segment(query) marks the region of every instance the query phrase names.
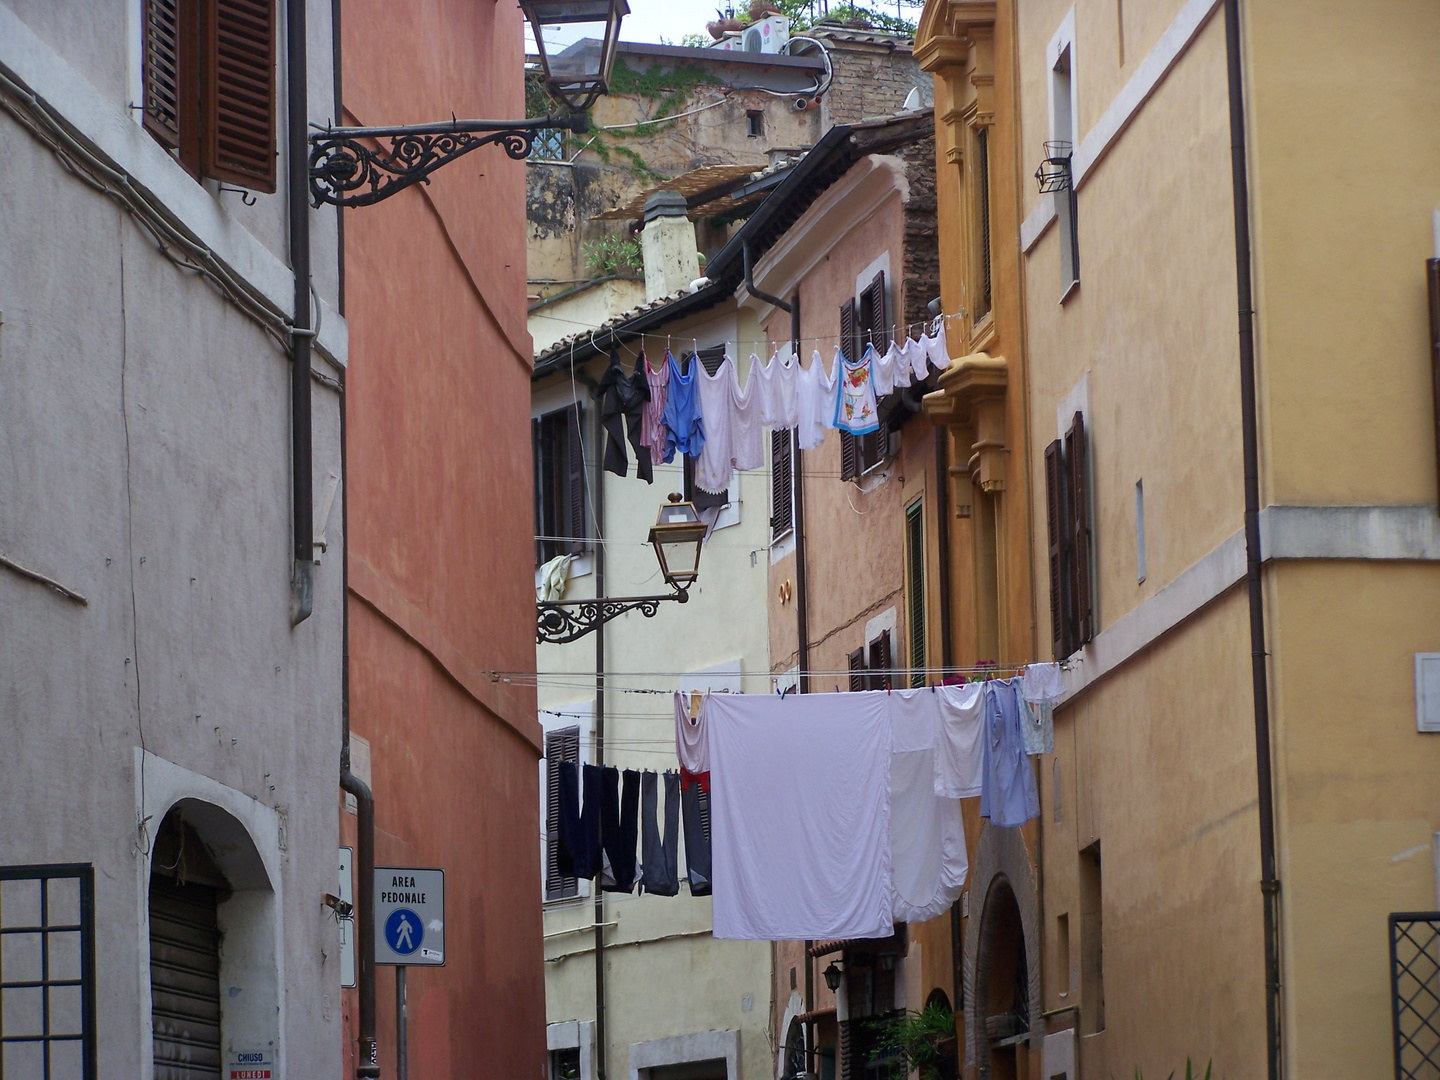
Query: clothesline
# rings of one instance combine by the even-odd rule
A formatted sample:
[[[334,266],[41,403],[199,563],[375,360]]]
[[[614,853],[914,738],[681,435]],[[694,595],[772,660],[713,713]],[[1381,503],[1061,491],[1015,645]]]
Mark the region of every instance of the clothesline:
[[[603,672],[607,684],[613,679],[703,679],[708,677],[752,679],[764,678],[789,681],[803,675],[816,679],[846,677],[853,673],[848,669],[811,669],[803,672],[792,670],[780,672],[735,672],[723,673],[687,671],[649,671]],[[888,676],[898,679],[916,675],[941,678],[951,675],[1018,674],[1036,660],[1009,664],[875,669],[865,669],[866,676]],[[536,684],[541,681],[572,680],[593,684],[595,675],[585,672],[544,671],[540,672],[504,671],[490,669],[488,674],[492,682],[503,682],[507,684]],[[671,694],[675,691],[672,686],[664,689],[639,689],[619,687],[606,687],[619,692]],[[1083,661],[1078,658],[1061,663],[1061,670],[1068,670]]]
[[[946,313],[914,323],[904,324],[893,324],[883,329],[883,333],[889,337],[912,336],[922,333],[939,319],[950,320],[964,317],[965,311]],[[679,335],[654,333],[642,333],[634,339],[640,343],[640,349],[633,348],[617,338],[615,345],[632,357],[638,356],[646,340],[657,342],[663,337],[667,346],[679,341],[681,345],[688,340],[692,342],[693,351],[699,351],[699,338]],[[787,338],[773,340],[768,338],[736,341],[737,350],[743,351],[747,345],[752,349],[770,347],[783,348],[791,344],[793,339]],[[798,339],[801,346],[808,344],[814,345],[842,342],[842,335],[836,334],[803,335]],[[593,323],[546,314],[545,318],[591,329],[591,338],[600,331],[593,330]],[[868,343],[875,340],[873,331],[865,331],[858,334],[861,340]],[[571,347],[571,351],[580,342],[574,342]]]

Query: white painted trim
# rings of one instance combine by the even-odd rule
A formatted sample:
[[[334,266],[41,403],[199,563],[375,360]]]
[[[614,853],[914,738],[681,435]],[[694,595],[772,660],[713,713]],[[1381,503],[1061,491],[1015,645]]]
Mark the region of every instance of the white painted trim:
[[[891,606],[867,621],[864,628],[864,636],[867,649],[870,643],[876,640],[884,632],[888,630],[891,636],[892,667],[900,667],[896,653],[900,644],[897,637],[897,611],[895,607]]]
[[[642,1071],[648,1079],[648,1070],[660,1066],[723,1059],[726,1063],[726,1080],[740,1080],[740,1030],[730,1029],[709,1031],[632,1043],[629,1048],[629,1067],[630,1080],[642,1080]]]
[[[775,1080],[783,1080],[785,1073],[785,1060],[788,1049],[787,1041],[791,1022],[804,1011],[804,1002],[798,990],[792,990],[778,1030]],[[802,1038],[805,1031],[805,1025],[802,1024]]]
[[[1261,555],[1264,562],[1310,560],[1402,561],[1423,562],[1440,561],[1440,516],[1433,505],[1407,506],[1269,506],[1260,512]],[[1213,603],[1246,577],[1245,536],[1242,528],[1101,633],[1080,651],[1080,662],[1065,673],[1066,691],[1061,704],[1069,701]]]
[[[1219,0],[1187,0],[1184,6],[1092,128],[1076,147],[1073,165],[1073,182],[1078,192],[1094,167],[1104,156],[1184,53],[1219,5]],[[1056,216],[1053,196],[1046,195],[1034,206],[1021,225],[1020,236],[1022,251],[1029,253]],[[1075,93],[1074,52],[1072,47],[1072,94]],[[1047,72],[1051,61],[1053,51],[1047,54]]]
[[[153,840],[167,811],[181,800],[193,800],[219,808],[243,827],[266,875],[274,913],[271,923],[278,1012],[275,1021],[275,1074],[286,1075],[287,988],[284,916],[285,912],[281,841],[284,819],[280,813],[247,794],[137,747],[133,750],[136,820],[140,828],[136,850],[137,952],[140,994],[138,1003],[141,1044],[142,1080],[153,1078],[153,1021],[150,988],[149,882],[152,868]]]
[[[547,1051],[562,1049],[579,1048],[579,1058],[580,1080],[595,1080],[595,1040],[594,1021],[571,1020],[557,1023],[547,1024]]]
[[[159,202],[169,214],[275,310],[293,316],[294,280],[291,269],[232,216],[218,197],[196,181],[131,117],[125,103],[109,100],[75,68],[43,41],[11,8],[0,3],[0,64],[27,85],[72,127],[80,138]],[[317,349],[335,364],[343,367],[348,357],[348,329],[342,316],[322,299],[320,303],[321,331],[316,342]],[[283,190],[271,195],[257,193],[257,199],[284,199]]]

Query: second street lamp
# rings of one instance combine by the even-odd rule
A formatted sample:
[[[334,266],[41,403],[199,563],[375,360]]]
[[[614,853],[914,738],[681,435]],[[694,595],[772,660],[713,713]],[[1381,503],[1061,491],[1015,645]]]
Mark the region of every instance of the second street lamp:
[[[693,504],[672,493],[667,504],[662,505],[656,524],[650,531],[649,542],[653,545],[663,578],[673,591],[669,594],[635,597],[605,597],[576,601],[537,601],[537,643],[567,643],[583,637],[619,615],[635,609],[648,619],[657,613],[661,601],[687,602],[689,588],[697,578],[701,549],[708,527],[700,518]]]

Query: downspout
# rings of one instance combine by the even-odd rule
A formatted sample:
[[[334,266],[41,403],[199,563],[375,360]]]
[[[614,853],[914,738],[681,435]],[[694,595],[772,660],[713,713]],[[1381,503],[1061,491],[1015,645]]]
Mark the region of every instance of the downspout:
[[[794,521],[796,565],[797,647],[797,662],[800,670],[799,689],[801,693],[810,693],[807,567],[805,517],[803,452],[799,443],[798,428],[792,434]],[[799,364],[801,333],[800,298],[798,291],[788,307],[791,315],[792,348],[795,364]]]
[[[953,650],[952,638],[950,582],[950,535],[949,516],[950,512],[947,427],[938,425],[935,429],[935,463],[937,482],[936,493],[940,641],[941,646],[940,665],[945,670],[951,666]]]
[[[1276,868],[1272,757],[1266,660],[1259,511],[1258,434],[1248,181],[1245,138],[1245,121],[1238,0],[1224,0],[1237,286],[1244,482],[1244,524],[1259,815],[1266,1011],[1266,1056],[1268,1080],[1281,1080],[1282,1031],[1280,1026],[1279,885]]]
[[[339,787],[357,800],[358,909],[364,917],[353,920],[356,932],[359,1039],[356,1077],[379,1078],[376,1018],[373,911],[375,850],[374,795],[367,784],[351,772],[350,679],[350,620],[348,498],[348,467],[346,370],[339,372],[339,431],[341,470],[342,588],[342,742]],[[335,115],[339,120],[342,108],[342,82],[340,25],[341,0],[331,0],[332,70]],[[337,301],[340,314],[345,314],[345,294],[343,212],[337,206]]]
[[[308,124],[307,49],[304,0],[290,0],[286,3],[288,140],[287,167],[289,226],[289,253],[294,279],[294,308],[291,347],[292,509],[294,542],[290,608],[292,627],[307,619],[313,611],[313,519],[311,379],[311,272],[308,176]]]
[[[596,1022],[595,1027],[595,1080],[605,1080],[607,1069],[605,1004],[604,931],[604,895],[598,874],[594,881],[594,933]],[[604,429],[598,402],[595,411],[596,448],[594,474],[595,543],[593,556],[595,595],[599,601],[605,596],[604,569],[604,476],[600,449],[604,444]],[[595,632],[595,705],[594,709],[595,759],[597,767],[604,764],[605,676],[605,625],[602,619]]]

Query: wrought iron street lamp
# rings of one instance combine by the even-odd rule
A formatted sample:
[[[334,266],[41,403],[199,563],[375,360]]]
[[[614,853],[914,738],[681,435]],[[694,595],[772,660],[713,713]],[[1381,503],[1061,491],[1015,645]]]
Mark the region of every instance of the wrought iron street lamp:
[[[650,530],[649,541],[654,547],[664,580],[674,590],[670,594],[636,597],[606,597],[577,601],[537,601],[537,643],[566,643],[579,639],[618,616],[635,609],[647,618],[654,617],[662,601],[688,602],[688,588],[696,581],[702,544],[708,527],[699,517],[694,505],[673,493],[661,508],[656,525]]]
[[[833,960],[823,973],[826,984],[832,992],[837,992],[843,978],[843,971]]]
[[[530,22],[549,94],[566,106],[567,113],[515,120],[458,120],[394,127],[327,127],[310,133],[309,184],[314,205],[362,206],[372,204],[418,182],[426,182],[433,171],[483,145],[499,144],[510,158],[520,160],[529,156],[539,131],[561,129],[582,133],[589,129],[587,110],[607,90],[622,18],[629,12],[627,0],[523,0],[521,8]],[[599,38],[582,37],[551,57],[543,33],[544,26],[587,26],[594,26]]]

